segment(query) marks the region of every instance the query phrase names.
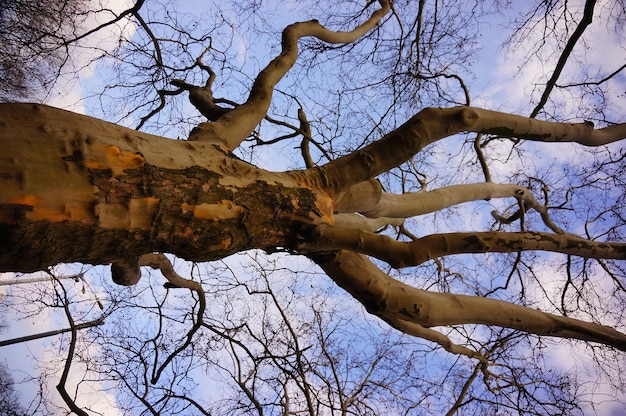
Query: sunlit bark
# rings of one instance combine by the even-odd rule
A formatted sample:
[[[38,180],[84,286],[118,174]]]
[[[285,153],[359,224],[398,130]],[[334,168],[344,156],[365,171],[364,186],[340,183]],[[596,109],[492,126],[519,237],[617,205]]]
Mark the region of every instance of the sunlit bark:
[[[510,184],[498,184],[491,182],[455,185],[426,192],[407,193],[399,195],[382,192],[376,204],[364,204],[364,208],[355,209],[368,217],[383,217],[406,218],[430,213],[459,204],[472,201],[511,197],[516,199],[523,204],[525,210],[533,209],[539,212],[546,226],[558,233],[565,233],[550,219],[546,207],[538,202],[529,190],[521,186]]]
[[[243,162],[221,151],[214,144],[172,140],[141,133],[88,117],[39,105],[5,104],[0,107],[1,138],[4,151],[0,158],[0,269],[7,271],[36,271],[61,262],[82,262],[90,264],[115,263],[134,270],[133,262],[143,254],[168,251],[184,258],[208,261],[251,248],[288,246],[296,238],[292,220],[325,216],[332,222],[332,202],[323,192],[316,195],[303,181],[307,174],[272,173]]]
[[[626,123],[595,129],[592,123],[561,123],[542,121],[525,117],[471,107],[428,108],[421,111],[397,129],[362,149],[342,157],[319,168],[320,183],[326,183],[332,191],[338,193],[358,184],[369,180],[405,162],[429,144],[460,132],[469,132],[486,133],[535,141],[552,142],[573,142],[588,146],[599,146],[621,140],[626,138]]]
[[[280,173],[269,172],[236,159],[228,151],[237,147],[266,115],[275,86],[298,58],[297,41],[307,35],[331,44],[353,42],[379,23],[390,7],[388,1],[380,1],[381,7],[351,32],[332,32],[314,21],[293,24],[284,31],[281,52],[257,77],[246,102],[195,128],[188,141],[175,141],[134,131],[94,119],[39,105],[9,104],[0,106],[1,140],[5,153],[0,158],[0,178],[3,190],[0,196],[0,270],[36,271],[61,262],[111,263],[114,282],[134,285],[140,278],[139,268],[144,265],[160,268],[173,286],[202,290],[176,274],[163,256],[153,252],[169,252],[188,260],[209,261],[255,247],[269,251],[286,248],[314,258],[327,272],[373,312],[402,331],[434,340],[454,352],[466,353],[427,329],[431,326],[476,323],[520,329],[533,333],[598,341],[624,349],[623,335],[604,327],[545,314],[522,307],[482,298],[429,293],[405,286],[388,277],[357,252],[374,256],[394,267],[402,267],[453,254],[541,250],[593,258],[626,259],[625,243],[595,242],[567,234],[552,222],[544,205],[538,203],[528,189],[515,185],[487,183],[452,186],[427,192],[394,195],[383,191],[375,177],[409,160],[428,145],[459,132],[476,132],[546,142],[573,142],[595,147],[625,138],[626,123],[595,130],[591,123],[555,123],[470,107],[426,108],[389,134],[359,150],[316,168]],[[430,235],[404,243],[374,232],[387,225],[401,225],[404,218],[440,210],[465,201],[514,197],[524,209],[535,209],[555,234],[535,232],[508,233],[492,232],[470,232]],[[483,316],[485,306],[498,317]]]
[[[177,141],[146,135],[87,117],[41,106],[16,104],[0,106],[6,154],[2,159],[3,192],[0,196],[2,241],[0,264],[3,270],[35,271],[60,262],[113,263],[113,274],[119,283],[132,284],[139,279],[140,256],[157,251],[171,252],[190,260],[214,260],[245,249],[290,247],[317,258],[319,250],[350,250],[375,256],[395,267],[419,264],[439,256],[462,253],[545,250],[587,257],[625,259],[625,244],[588,241],[568,234],[475,232],[433,235],[405,243],[356,228],[333,226],[335,206],[357,210],[359,190],[367,196],[365,205],[385,213],[394,197],[400,202],[394,216],[415,214],[478,198],[512,196],[537,209],[543,209],[523,187],[492,184],[476,184],[396,197],[381,192],[379,185],[366,177],[401,162],[428,143],[452,133],[473,128],[494,129],[497,121],[512,133],[532,137],[542,131],[546,139],[573,139],[580,126],[544,122],[468,108],[424,110],[397,131],[362,150],[318,168],[282,173],[271,173],[234,159],[210,143]],[[476,315],[465,321],[456,314],[430,319],[441,311],[407,317],[385,313],[380,317],[402,328],[401,319],[424,327],[466,323],[480,323],[521,329],[534,333],[593,340],[619,346],[621,341],[608,337],[594,325],[589,336],[559,326],[583,325],[544,317],[541,324],[529,325],[536,313],[521,307],[502,306],[504,321],[478,317],[485,299],[462,297],[464,304],[473,305]],[[344,252],[334,260],[331,275],[352,265],[371,274],[373,265],[366,266]],[[396,290],[382,294],[386,302],[411,302]],[[390,281],[379,271],[379,277],[362,282],[364,288]],[[511,315],[522,314],[524,323],[517,325]],[[423,297],[440,296],[424,292],[414,292]],[[394,151],[387,150],[390,142],[397,145]],[[367,306],[369,300],[356,296]],[[583,135],[575,138],[587,143]],[[345,225],[347,217],[338,217]],[[144,264],[155,265],[151,259]]]
[[[158,305],[159,329],[144,343],[154,345],[154,352],[136,351],[143,383],[131,383],[122,371],[115,374],[154,415],[160,412],[146,399],[149,381],[155,385],[187,350],[193,357],[208,338],[200,334],[204,329],[228,341],[234,362],[230,375],[259,415],[266,410],[257,390],[263,383],[264,359],[280,368],[284,402],[284,414],[298,412],[289,383],[296,383],[310,414],[317,414],[319,397],[310,380],[320,376],[305,358],[310,345],[302,341],[266,277],[266,289],[245,287],[248,293],[268,295],[279,314],[263,318],[261,338],[244,323],[217,329],[204,322],[208,294],[200,283],[177,274],[164,252],[191,261],[212,261],[252,249],[301,255],[314,261],[338,284],[375,315],[402,333],[433,342],[449,352],[471,358],[476,365],[448,414],[462,408],[469,387],[482,369],[487,386],[493,351],[469,335],[459,343],[434,327],[472,325],[508,328],[532,334],[597,342],[626,352],[626,335],[612,328],[489,298],[418,289],[392,278],[366,256],[374,257],[393,268],[417,266],[434,259],[439,277],[448,271],[439,257],[471,253],[519,253],[511,274],[516,271],[523,252],[538,250],[567,255],[567,279],[560,303],[564,305],[570,279],[571,257],[626,260],[626,242],[615,242],[617,233],[603,231],[608,242],[585,239],[562,230],[549,215],[547,191],[541,204],[528,188],[515,184],[493,183],[486,156],[481,149],[481,134],[542,142],[571,142],[586,146],[603,146],[626,138],[626,123],[595,129],[593,123],[557,123],[533,119],[542,109],[583,32],[590,23],[596,1],[586,0],[583,18],[569,40],[531,118],[471,107],[469,90],[459,75],[418,70],[428,58],[423,36],[426,1],[418,1],[414,40],[401,36],[417,63],[405,65],[412,81],[403,86],[394,82],[399,73],[389,74],[395,89],[387,111],[354,152],[338,158],[333,138],[316,141],[303,107],[297,96],[299,128],[280,120],[274,123],[294,132],[265,142],[256,136],[259,123],[267,118],[276,86],[299,59],[298,43],[307,36],[330,46],[355,42],[377,27],[388,13],[403,33],[401,14],[389,0],[369,1],[346,31],[332,31],[315,20],[291,24],[284,29],[279,53],[257,74],[245,74],[254,80],[244,104],[212,97],[216,73],[201,60],[213,47],[209,35],[180,48],[203,51],[193,65],[181,68],[166,64],[161,48],[163,41],[153,30],[156,25],[139,13],[145,2],[141,0],[111,20],[59,44],[65,46],[132,16],[153,49],[154,68],[164,73],[150,80],[155,89],[168,82],[179,90],[158,90],[160,105],[140,120],[140,127],[165,107],[165,97],[188,91],[190,101],[209,121],[198,125],[184,142],[150,135],[77,114],[33,104],[0,104],[0,271],[40,271],[60,263],[111,264],[112,281],[125,286],[138,284],[143,266],[159,270],[166,279],[165,288],[191,290],[194,312],[177,323],[192,323],[189,331],[161,343],[165,307]],[[486,183],[459,184],[426,191],[426,181],[421,183],[423,191],[398,195],[385,191],[377,177],[395,169],[404,181],[404,164],[433,143],[462,132],[478,132],[474,145]],[[516,215],[491,214],[502,225],[521,219],[520,232],[466,231],[417,237],[404,227],[405,219],[446,209],[459,203],[512,197],[520,206]],[[445,99],[439,102],[466,103],[466,107],[426,108],[373,143],[371,135],[383,129],[401,95],[395,92],[426,78],[451,78],[460,84],[465,100]],[[276,142],[286,137],[304,136],[299,147],[306,169],[272,173],[235,158],[231,152],[253,134],[257,144]],[[341,411],[346,414],[375,377],[376,367],[387,351],[379,351],[373,363],[365,368],[362,380],[340,374],[342,370],[325,343],[320,320],[320,344],[335,378],[326,391],[336,390]],[[76,326],[69,311],[69,297],[57,295],[64,305],[72,333],[65,367],[58,388],[71,411],[86,415],[65,388],[76,347]],[[554,233],[528,231],[523,215],[530,210],[538,212],[545,226]],[[186,76],[197,67],[210,75],[203,88],[171,76]],[[272,355],[270,345],[282,330],[288,336],[284,356]],[[241,331],[264,352],[257,354],[232,335]],[[314,143],[329,163],[318,167],[307,146]],[[382,30],[353,49],[371,42],[384,46],[387,41]],[[190,398],[180,397],[204,414],[209,413]],[[191,367],[173,371],[174,378],[191,373]],[[458,287],[447,281],[435,283],[443,288]],[[381,46],[367,59],[378,60]],[[408,372],[397,372],[398,377],[412,377]],[[405,72],[399,60],[395,72]],[[279,331],[272,325],[278,316]]]

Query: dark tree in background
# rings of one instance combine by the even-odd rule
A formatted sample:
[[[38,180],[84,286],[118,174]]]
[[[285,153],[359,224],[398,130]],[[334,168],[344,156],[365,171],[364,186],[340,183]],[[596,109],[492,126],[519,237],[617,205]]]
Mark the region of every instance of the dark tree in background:
[[[625,64],[623,60],[625,10],[623,1],[543,2],[515,5],[502,1],[427,1],[316,2],[309,4],[216,2],[205,6],[140,1],[126,5],[79,2],[10,2],[2,12],[2,68],[4,101],[54,97],[55,86],[81,74],[82,106],[101,120],[39,104],[8,102],[0,106],[0,270],[18,274],[3,306],[24,319],[53,310],[67,328],[52,356],[41,360],[37,382],[41,388],[27,410],[55,412],[64,407],[77,414],[193,414],[580,414],[607,409],[599,404],[623,397],[625,271],[624,214]],[[593,367],[593,380],[611,380],[596,391],[581,366]],[[32,272],[44,273],[47,283],[22,285]],[[515,90],[485,79],[485,73],[519,87]],[[565,354],[577,355],[574,365],[562,361]],[[58,397],[45,385],[53,379]]]
[[[87,16],[88,4],[81,0],[55,0],[51,1],[27,0],[3,0],[0,4],[0,72],[4,81],[0,86],[0,100],[5,101],[13,99],[33,99],[44,97],[53,87],[61,74],[80,69],[72,66],[72,58],[69,52],[71,41],[83,32],[82,25]]]

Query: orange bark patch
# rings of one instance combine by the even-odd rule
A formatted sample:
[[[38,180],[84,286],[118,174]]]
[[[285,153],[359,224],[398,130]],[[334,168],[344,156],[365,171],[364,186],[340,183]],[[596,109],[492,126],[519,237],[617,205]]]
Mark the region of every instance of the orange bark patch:
[[[237,205],[233,202],[228,200],[222,200],[215,204],[208,204],[204,203],[197,205],[191,205],[184,202],[181,206],[182,210],[188,212],[193,212],[194,217],[204,219],[217,221],[222,220],[238,218],[242,215],[244,210],[243,207]]]
[[[52,194],[45,197],[38,197],[34,195],[24,195],[17,197],[11,198],[8,202],[12,204],[30,207],[25,214],[28,219],[32,221],[44,220],[47,221],[58,222],[71,220],[76,221],[91,217],[91,213],[86,204],[79,202],[67,203],[62,200],[57,201]],[[6,222],[7,217],[3,217],[2,222]]]
[[[105,228],[137,230],[150,230],[155,214],[157,210],[159,199],[151,196],[146,198],[136,198],[132,199],[126,204],[98,204],[95,208],[95,212],[98,217],[98,223],[100,227]]]
[[[319,192],[316,195],[316,199],[315,204],[322,216],[323,221],[330,224],[334,224],[334,202],[332,198],[326,194]]]
[[[41,198],[39,198],[33,195],[25,195],[17,197],[16,197],[9,200],[9,203],[22,205],[26,205],[34,207],[38,205],[41,201]]]
[[[98,147],[97,151],[103,155],[104,157],[99,160],[85,160],[84,165],[86,168],[93,169],[111,169],[114,175],[122,174],[125,169],[133,169],[141,167],[145,162],[144,158],[140,153],[126,152],[122,150],[117,146],[113,145],[95,145]]]

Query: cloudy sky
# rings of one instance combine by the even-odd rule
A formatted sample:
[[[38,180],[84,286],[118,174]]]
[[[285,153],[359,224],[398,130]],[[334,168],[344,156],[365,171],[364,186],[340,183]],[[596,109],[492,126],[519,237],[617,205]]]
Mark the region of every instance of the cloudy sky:
[[[483,47],[478,64],[474,69],[476,76],[470,88],[473,105],[521,114],[528,114],[532,108],[530,96],[538,99],[536,85],[543,81],[539,77],[553,61],[544,62],[534,58],[527,61],[530,50],[519,47],[505,49],[499,48],[505,32],[500,21],[493,19],[484,30],[488,35],[480,39]],[[89,110],[84,99],[90,87],[99,83],[98,74],[107,71],[106,65],[96,69],[95,64],[87,65],[93,58],[86,54],[74,57],[75,68],[82,68],[77,75],[69,71],[59,81],[47,100],[48,104],[89,115]],[[603,68],[616,69],[623,65],[626,53],[616,41],[612,28],[602,25],[592,25],[586,36],[590,43],[583,52],[589,62],[601,62]],[[48,342],[34,341],[0,348],[0,357],[14,370],[22,368],[27,372],[35,371],[31,366],[36,360],[43,362],[58,360],[64,353]],[[0,334],[2,340],[67,327],[67,323],[60,310],[53,314],[43,311],[20,321],[19,325],[12,325],[10,315],[5,318],[10,327]],[[123,414],[116,410],[115,399],[110,391],[104,392],[93,382],[88,389],[80,390],[78,403],[107,415]],[[624,114],[626,90],[626,76],[622,75],[608,82],[607,90],[621,92],[613,97],[609,106],[614,108],[614,115]],[[242,63],[246,61],[250,49],[266,47],[236,30],[232,42]],[[292,160],[278,158],[275,151],[256,153],[257,161],[264,167],[277,170],[287,168],[292,164]],[[106,302],[103,294],[82,282],[68,285],[86,302],[96,304],[98,300]],[[100,48],[115,48],[117,33],[103,31],[86,39],[84,46],[96,45]],[[572,155],[560,151],[555,147],[546,147],[543,154],[545,164],[571,160]],[[555,361],[565,369],[572,365],[572,352],[565,346],[554,354]],[[274,8],[277,16],[283,15],[286,22],[300,17],[289,16],[290,2],[279,2]],[[578,361],[575,365],[581,368],[580,377],[594,380],[597,375],[590,371],[591,364]],[[73,274],[81,271],[80,265],[59,268],[59,274]],[[123,10],[128,2],[112,0],[106,5],[114,10]],[[569,66],[561,78],[566,80],[575,78],[576,67]],[[35,392],[36,387],[32,384],[22,392],[25,399]],[[198,7],[196,2],[180,2],[180,7],[192,9]],[[137,29],[130,24],[123,28],[127,36],[132,36]],[[107,271],[100,269],[90,269],[89,273],[99,276]],[[10,286],[0,286],[0,295],[8,292]],[[11,280],[12,274],[2,274],[2,280]],[[16,378],[21,379],[23,373],[16,372]],[[590,73],[595,74],[598,68],[590,68]],[[121,29],[114,27],[107,30],[114,32]],[[137,119],[126,120],[130,126]],[[502,164],[501,169],[511,169]]]

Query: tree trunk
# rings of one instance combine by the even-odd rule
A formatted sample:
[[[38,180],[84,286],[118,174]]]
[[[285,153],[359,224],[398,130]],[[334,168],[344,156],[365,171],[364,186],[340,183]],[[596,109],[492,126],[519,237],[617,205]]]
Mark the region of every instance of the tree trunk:
[[[293,222],[304,223],[333,215],[329,197],[308,187],[306,173],[274,173],[257,168],[236,158],[215,144],[173,140],[146,134],[78,114],[35,104],[2,104],[0,108],[2,154],[0,162],[0,270],[30,272],[63,262],[79,262],[95,264],[132,260],[143,254],[156,251],[172,253],[188,260],[209,261],[250,248],[272,249],[292,246],[296,237]]]

